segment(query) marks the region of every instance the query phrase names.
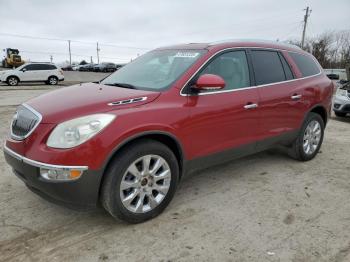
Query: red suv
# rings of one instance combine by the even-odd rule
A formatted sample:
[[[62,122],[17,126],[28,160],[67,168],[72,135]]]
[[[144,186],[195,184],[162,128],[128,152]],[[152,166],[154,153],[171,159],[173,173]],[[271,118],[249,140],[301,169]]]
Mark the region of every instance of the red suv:
[[[84,208],[96,206],[100,203],[111,215],[133,223],[141,222],[154,217],[162,212],[172,199],[179,181],[185,173],[280,145],[285,146],[294,158],[304,161],[314,158],[322,143],[325,125],[329,116],[333,86],[314,57],[294,46],[269,42],[234,41],[225,43],[203,44],[190,44],[156,49],[140,57],[98,83],[87,83],[64,88],[39,96],[19,106],[13,118],[10,134],[4,147],[6,160],[13,168],[15,174],[33,191],[51,200],[71,206]]]

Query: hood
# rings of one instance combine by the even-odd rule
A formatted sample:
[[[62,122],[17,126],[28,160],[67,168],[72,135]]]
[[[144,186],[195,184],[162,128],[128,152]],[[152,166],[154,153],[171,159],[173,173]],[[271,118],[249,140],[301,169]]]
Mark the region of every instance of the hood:
[[[9,70],[1,70],[0,72],[0,76],[13,71],[15,70],[11,69]]]
[[[42,123],[58,123],[81,116],[98,113],[127,108],[138,106],[148,103],[156,99],[160,94],[160,92],[137,90],[103,85],[91,83],[85,83],[87,84],[76,85],[59,89],[39,96],[26,102],[26,104],[32,107],[42,115]]]

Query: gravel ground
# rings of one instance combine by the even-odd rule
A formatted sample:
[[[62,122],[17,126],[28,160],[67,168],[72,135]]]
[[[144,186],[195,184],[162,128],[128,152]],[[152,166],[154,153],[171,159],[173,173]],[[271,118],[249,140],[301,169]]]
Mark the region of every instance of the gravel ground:
[[[172,202],[161,216],[142,224],[130,225],[114,220],[104,211],[78,212],[51,204],[29,191],[20,180],[15,177],[0,154],[0,261],[258,261],[350,261],[350,161],[350,118],[342,119],[333,117],[328,124],[322,149],[315,159],[309,162],[297,162],[276,151],[268,151],[199,172],[183,180]],[[19,91],[0,90],[0,144],[7,134],[10,121],[16,105],[31,97],[47,92],[42,85]]]

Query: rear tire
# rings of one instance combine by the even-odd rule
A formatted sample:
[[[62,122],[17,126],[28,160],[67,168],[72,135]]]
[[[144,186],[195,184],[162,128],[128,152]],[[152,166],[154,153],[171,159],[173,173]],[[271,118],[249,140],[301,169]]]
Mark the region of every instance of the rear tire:
[[[17,86],[19,82],[19,81],[18,77],[14,76],[11,76],[7,78],[7,81],[6,81],[9,86]]]
[[[347,113],[338,112],[334,112],[337,117],[345,117]]]
[[[122,149],[114,158],[109,165],[106,171],[101,192],[101,201],[103,206],[114,218],[118,218],[129,223],[140,223],[155,217],[159,215],[168,205],[172,199],[176,190],[179,178],[179,167],[177,159],[172,151],[166,146],[158,141],[150,140],[139,140]]]
[[[288,154],[293,158],[300,161],[308,161],[314,158],[318,152],[322,144],[324,135],[324,121],[320,115],[312,112],[310,112],[306,118],[301,129],[297,138],[289,149]]]
[[[48,79],[47,83],[50,85],[57,85],[58,83],[58,78],[55,76],[50,76]]]

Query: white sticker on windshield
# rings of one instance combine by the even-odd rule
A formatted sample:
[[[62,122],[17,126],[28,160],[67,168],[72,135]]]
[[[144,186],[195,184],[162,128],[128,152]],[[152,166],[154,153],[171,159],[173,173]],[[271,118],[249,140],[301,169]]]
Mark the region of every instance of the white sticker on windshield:
[[[178,52],[174,57],[189,58],[193,58],[199,55],[199,53],[197,52]]]

